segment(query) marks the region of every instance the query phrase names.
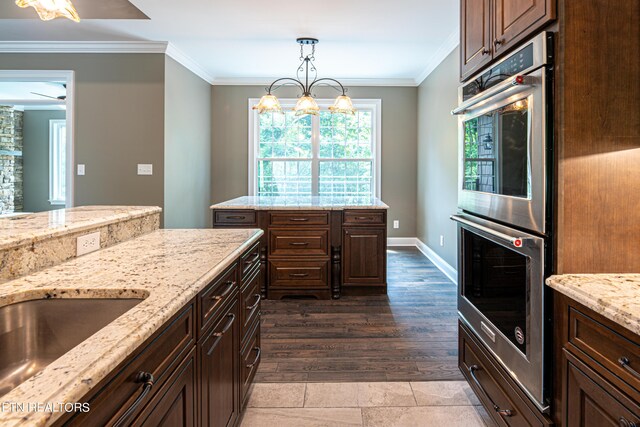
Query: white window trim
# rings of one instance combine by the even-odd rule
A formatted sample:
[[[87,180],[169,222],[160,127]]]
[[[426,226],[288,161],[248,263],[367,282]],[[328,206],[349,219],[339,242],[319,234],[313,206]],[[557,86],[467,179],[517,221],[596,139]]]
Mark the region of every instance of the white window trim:
[[[375,145],[375,149],[373,155],[373,165],[374,175],[373,179],[374,197],[381,198],[382,164],[382,99],[353,99],[353,104],[356,109],[371,109],[375,118],[375,123],[372,130],[372,140]],[[257,193],[257,170],[258,144],[256,144],[257,138],[259,131],[258,127],[259,123],[257,111],[251,108],[259,102],[259,98],[249,98],[248,104],[248,196],[255,196]],[[335,102],[331,99],[317,99],[318,106],[325,110]],[[297,99],[290,98],[280,99],[281,104],[286,105],[295,105]],[[314,164],[319,160],[316,157]],[[356,159],[344,159],[347,160],[358,160]]]
[[[54,146],[54,137],[59,131],[58,127],[62,125],[66,126],[66,119],[51,119],[49,122],[49,203],[52,205],[66,205],[66,198],[62,199],[58,199],[54,198],[54,181],[55,183],[54,170],[55,153]],[[67,149],[65,140],[65,157]],[[66,176],[62,178],[66,181]]]

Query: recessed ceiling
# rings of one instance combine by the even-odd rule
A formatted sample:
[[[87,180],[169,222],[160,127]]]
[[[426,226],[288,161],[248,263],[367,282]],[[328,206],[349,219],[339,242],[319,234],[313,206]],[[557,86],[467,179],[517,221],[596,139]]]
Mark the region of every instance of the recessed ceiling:
[[[177,1],[173,0],[132,0],[133,5],[146,14],[151,20],[84,20],[78,24],[67,20],[44,22],[37,20],[0,20],[0,41],[166,41],[195,62],[211,76],[214,83],[265,83],[274,78],[294,75],[298,65],[299,48],[294,39],[301,36],[320,38],[316,54],[316,65],[321,76],[357,80],[363,83],[379,81],[410,85],[418,83],[458,44],[459,1],[449,0],[399,0],[392,2],[385,0],[328,0],[310,3],[275,0],[268,1],[204,0]],[[80,0],[74,0],[81,17]]]

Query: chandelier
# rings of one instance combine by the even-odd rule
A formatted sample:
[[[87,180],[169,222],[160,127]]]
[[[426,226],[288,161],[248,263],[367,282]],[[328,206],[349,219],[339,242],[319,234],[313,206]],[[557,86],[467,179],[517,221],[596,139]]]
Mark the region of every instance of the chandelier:
[[[266,90],[267,92],[253,108],[261,114],[269,112],[275,112],[282,113],[282,109],[278,98],[271,93],[283,86],[295,86],[301,89],[302,93],[293,109],[297,116],[306,115],[318,115],[320,110],[312,91],[315,86],[329,86],[342,93],[336,99],[333,105],[329,107],[329,112],[354,115],[356,111],[350,98],[346,95],[347,89],[337,80],[330,78],[317,78],[317,71],[313,61],[315,61],[315,47],[319,40],[314,38],[297,38],[297,42],[300,46],[300,57],[301,63],[296,72],[296,78],[281,78],[274,81]],[[311,53],[305,56],[304,47],[311,45]]]
[[[80,22],[80,18],[76,10],[70,0],[15,0],[16,5],[22,8],[33,7],[38,14],[41,20],[46,21],[61,17],[67,18],[76,22]]]

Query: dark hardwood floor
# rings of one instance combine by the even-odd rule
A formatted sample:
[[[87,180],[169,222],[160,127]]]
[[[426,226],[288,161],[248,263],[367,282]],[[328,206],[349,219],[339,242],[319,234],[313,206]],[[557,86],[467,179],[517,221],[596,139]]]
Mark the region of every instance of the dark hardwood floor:
[[[329,301],[303,300],[263,301],[261,338],[263,353],[263,359],[256,377],[256,382],[303,382],[463,380],[457,366],[457,331],[456,286],[415,248],[389,248],[388,255],[388,296],[348,297]]]

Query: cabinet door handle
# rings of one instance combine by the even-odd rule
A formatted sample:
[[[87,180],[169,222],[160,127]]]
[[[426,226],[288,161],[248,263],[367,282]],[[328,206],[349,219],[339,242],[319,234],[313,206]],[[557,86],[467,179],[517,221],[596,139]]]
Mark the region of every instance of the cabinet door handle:
[[[261,355],[261,351],[260,347],[254,347],[254,349],[252,349],[256,352],[256,356],[253,362],[249,364],[245,365],[247,366],[245,367],[251,369],[252,368],[257,364],[259,360]]]
[[[308,222],[309,220],[309,218],[290,218],[290,221],[297,222]]]
[[[493,43],[496,48],[500,45],[503,44],[504,40],[502,39],[494,39]]]
[[[301,278],[306,277],[310,274],[306,273],[290,273],[289,275],[290,277],[294,277]]]
[[[248,311],[251,311],[258,306],[261,300],[261,295],[259,294],[254,294],[254,296],[256,299],[255,303],[250,306],[246,307],[247,312]]]
[[[308,246],[309,244],[309,242],[290,242],[289,245],[292,246]]]
[[[133,403],[117,421],[114,425],[114,427],[119,427],[124,426],[128,419],[134,412],[151,390],[154,384],[154,378],[152,374],[148,372],[138,372],[135,383],[142,383],[143,385],[141,392]]]
[[[640,379],[640,373],[631,367],[630,364],[631,363],[628,358],[623,356],[624,357],[622,357],[618,359],[618,363],[633,376],[637,378],[638,379]]]
[[[217,301],[221,300],[227,297],[230,292],[232,291],[236,284],[236,282],[234,281],[229,281],[225,283],[228,285],[224,292],[222,294],[218,295],[213,295],[210,299]]]
[[[481,368],[476,365],[471,365],[468,369],[471,376],[474,382],[490,403],[496,413],[503,417],[511,417],[513,412],[509,409],[502,409],[497,405],[493,401],[486,392],[474,373]]]
[[[491,53],[491,50],[487,49],[488,48],[483,48],[483,51],[482,49],[481,53],[483,56],[487,55]]]
[[[619,427],[638,427],[636,422],[628,421],[625,417],[620,417],[618,421],[619,425]]]
[[[257,253],[254,258],[250,259],[252,260],[245,261],[245,264],[249,266],[253,265],[253,264],[259,260],[261,254]]]

